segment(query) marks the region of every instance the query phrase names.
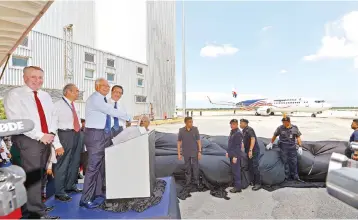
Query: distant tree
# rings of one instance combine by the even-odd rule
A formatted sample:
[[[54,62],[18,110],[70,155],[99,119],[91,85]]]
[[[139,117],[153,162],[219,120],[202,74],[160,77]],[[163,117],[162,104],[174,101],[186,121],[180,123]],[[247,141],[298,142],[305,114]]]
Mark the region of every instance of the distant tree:
[[[5,111],[3,103],[3,100],[0,100],[0,119],[6,119]]]

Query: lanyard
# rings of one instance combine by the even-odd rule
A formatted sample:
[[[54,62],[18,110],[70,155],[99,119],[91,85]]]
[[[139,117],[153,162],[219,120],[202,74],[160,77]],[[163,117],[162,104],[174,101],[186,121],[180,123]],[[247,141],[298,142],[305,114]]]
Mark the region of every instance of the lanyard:
[[[72,106],[66,101],[64,97],[62,97],[63,101],[68,105],[72,112]]]

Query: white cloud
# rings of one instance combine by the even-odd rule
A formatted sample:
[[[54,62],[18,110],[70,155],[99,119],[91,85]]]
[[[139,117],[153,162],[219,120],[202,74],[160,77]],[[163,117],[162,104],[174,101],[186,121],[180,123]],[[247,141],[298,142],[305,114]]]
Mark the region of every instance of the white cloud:
[[[325,29],[325,35],[321,41],[322,43],[320,49],[318,49],[316,53],[303,57],[303,60],[308,61],[315,61],[323,59],[331,58],[350,58],[354,59],[354,65],[357,69],[358,67],[358,11],[354,11],[345,15],[340,19],[336,21],[326,24]]]
[[[279,72],[282,73],[287,73],[288,71],[284,69],[283,69]]]
[[[239,50],[239,49],[229,44],[219,45],[211,44],[209,44],[207,45],[201,49],[200,54],[200,56],[205,57],[215,57],[227,55],[232,55],[236,54]]]
[[[266,31],[272,28],[272,26],[266,26],[261,29],[262,31]]]

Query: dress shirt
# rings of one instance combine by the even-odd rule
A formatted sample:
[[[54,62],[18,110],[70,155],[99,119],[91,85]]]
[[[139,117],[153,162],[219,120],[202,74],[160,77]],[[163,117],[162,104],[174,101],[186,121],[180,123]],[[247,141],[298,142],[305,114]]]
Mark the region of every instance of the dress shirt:
[[[46,168],[48,169],[52,169],[52,164],[56,164],[57,162],[56,156],[55,149],[52,145],[51,148],[51,153],[47,162],[47,164]]]
[[[56,123],[57,129],[67,130],[68,129],[74,129],[74,126],[73,122],[74,122],[71,104],[71,101],[69,100],[65,97],[62,98],[64,99],[61,99],[54,104],[53,118]],[[77,110],[76,111],[77,117],[79,120],[79,124],[81,124],[79,114]]]
[[[28,119],[33,121],[35,125],[33,130],[23,134],[32,139],[38,140],[38,141],[42,138],[44,134],[41,129],[41,124],[37,106],[35,101],[34,94],[32,89],[25,85],[25,86],[20,87],[10,90],[4,99],[4,106],[7,119],[13,120],[14,119]],[[38,89],[38,97],[41,102],[44,112],[49,132],[56,133],[57,128],[56,123],[53,119],[52,114],[53,116],[54,106],[51,96],[46,92]],[[53,143],[56,149],[61,147],[59,140],[57,135],[56,135]]]
[[[1,153],[1,158],[5,160],[8,160],[9,159],[7,155],[7,154],[11,154],[10,153],[3,139],[1,139],[0,145],[0,149],[1,149],[5,150]]]
[[[126,120],[124,120],[120,118],[118,118],[119,126],[122,126],[124,130],[125,127],[126,129]],[[120,101],[119,99],[117,102],[117,109],[122,110],[120,111],[126,112],[125,109],[121,108]],[[109,99],[108,103],[112,105],[114,109],[115,101],[113,99]],[[111,127],[115,126],[114,125],[114,117],[111,117]]]
[[[107,114],[113,117],[127,121],[130,121],[130,117],[124,112],[118,109],[114,109],[113,105],[106,103],[104,99],[105,97],[98,92],[94,92],[87,100],[86,103],[85,112],[86,128],[104,129],[106,124],[106,122]]]

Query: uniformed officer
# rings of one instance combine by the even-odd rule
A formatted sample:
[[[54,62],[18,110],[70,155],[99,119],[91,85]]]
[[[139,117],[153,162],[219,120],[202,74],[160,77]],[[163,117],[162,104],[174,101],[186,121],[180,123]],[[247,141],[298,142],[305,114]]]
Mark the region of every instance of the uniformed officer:
[[[261,181],[259,169],[259,160],[260,150],[258,144],[256,140],[256,135],[254,130],[252,127],[248,126],[249,121],[246,119],[241,119],[240,122],[240,128],[242,129],[243,137],[243,141],[246,155],[247,155],[249,163],[249,171],[252,178],[253,188],[251,189],[255,191],[261,189]]]
[[[354,142],[358,142],[358,119],[355,119],[352,121],[351,128],[354,130],[350,137],[349,141],[350,143]],[[353,152],[350,148],[346,149],[348,150],[348,154],[347,156],[355,160],[358,160],[358,151]]]
[[[240,158],[242,142],[243,140],[243,136],[241,132],[238,128],[238,120],[233,118],[230,122],[231,130],[229,137],[228,143],[228,147],[226,155],[226,157],[231,159],[230,160],[231,168],[234,180],[234,188],[229,191],[232,193],[236,193],[241,192],[241,166],[240,162],[241,162]]]
[[[297,126],[291,124],[289,116],[282,118],[283,125],[279,126],[274,133],[272,138],[271,143],[266,146],[266,149],[272,149],[273,142],[275,141],[277,136],[279,136],[279,140],[278,144],[281,150],[281,157],[285,166],[285,172],[287,180],[300,180],[298,175],[297,166],[297,152],[302,155],[302,150],[301,133]],[[295,143],[297,138],[297,144]],[[296,148],[298,143],[298,149]]]
[[[179,129],[177,148],[178,154],[178,159],[182,161],[182,153],[184,158],[186,185],[190,185],[192,181],[192,176],[194,181],[198,188],[202,188],[199,181],[199,164],[198,162],[201,158],[201,151],[202,147],[201,144],[200,135],[197,127],[193,126],[193,119],[190,117],[185,117],[184,121],[185,123],[185,127]],[[182,152],[180,151],[182,147]]]

